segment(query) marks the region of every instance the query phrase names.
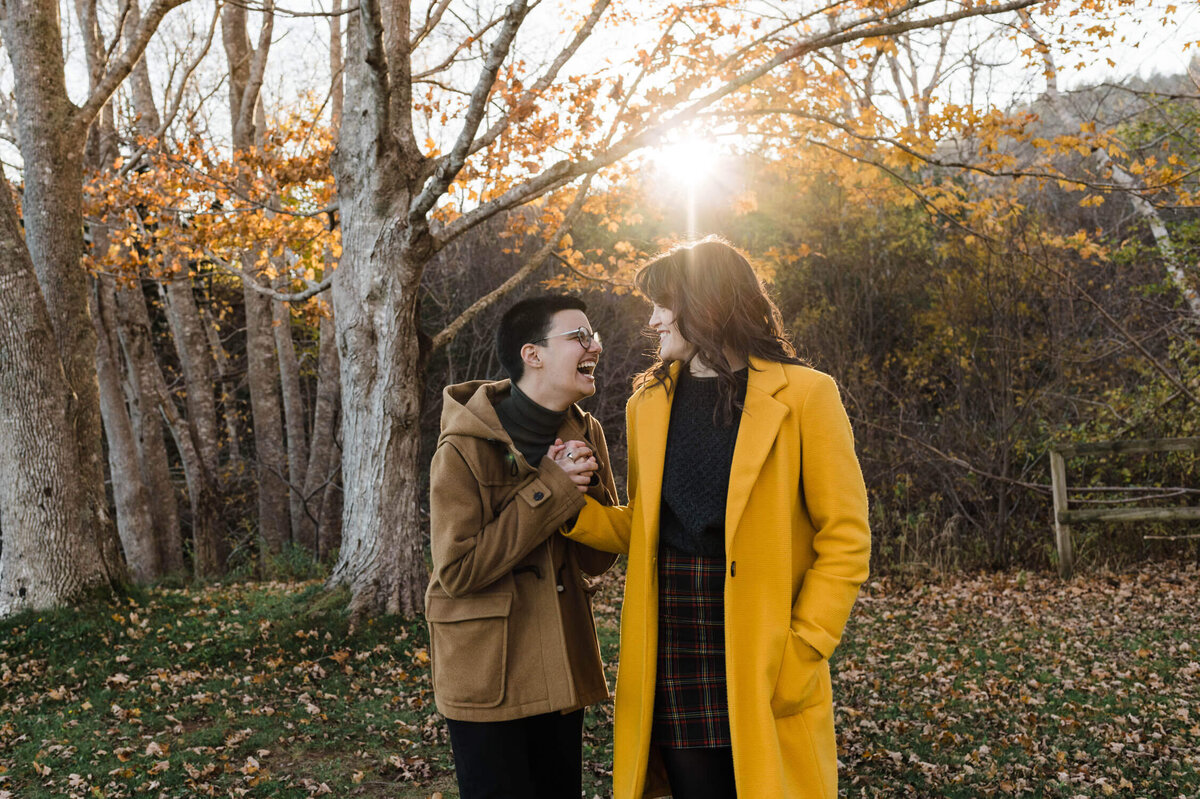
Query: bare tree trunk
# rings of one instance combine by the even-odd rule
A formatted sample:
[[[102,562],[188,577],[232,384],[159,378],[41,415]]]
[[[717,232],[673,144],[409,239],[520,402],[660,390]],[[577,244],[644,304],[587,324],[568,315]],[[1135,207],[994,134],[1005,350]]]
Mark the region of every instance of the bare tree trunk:
[[[233,378],[230,368],[229,357],[221,341],[217,325],[205,308],[197,306],[203,332],[206,338],[216,371],[217,383],[220,392],[218,398],[228,443],[228,461],[235,466],[241,462],[241,440],[236,420],[236,415],[232,406],[229,385]]]
[[[323,492],[318,525],[318,556],[320,560],[325,561],[336,551],[340,550],[342,541],[343,495],[343,482],[340,478],[341,458],[341,449],[335,440],[329,467],[329,481]]]
[[[305,484],[305,493],[309,509],[317,518],[314,543],[318,559],[324,561],[340,548],[342,539],[342,483],[339,476],[341,467],[340,424],[338,409],[341,388],[336,322],[323,318],[321,323],[317,394],[313,420],[313,441]],[[336,139],[339,134],[343,116],[344,94],[344,69],[342,27],[342,0],[332,0],[332,13],[330,18],[331,125]],[[327,248],[325,255],[326,271],[334,268],[332,254]],[[316,485],[322,486],[315,497]]]
[[[183,571],[182,540],[176,495],[170,474],[159,397],[157,388],[163,377],[153,348],[151,322],[142,287],[139,280],[133,285],[116,291],[118,334],[128,367],[126,394],[139,454],[143,480],[153,498],[151,507],[162,568],[167,572]]]
[[[322,318],[320,326],[317,390],[313,414],[312,443],[302,490],[303,496],[302,512],[298,515],[300,523],[296,537],[297,543],[320,557],[321,549],[318,539],[318,529],[326,496],[332,490],[330,485],[335,472],[337,410],[340,387],[340,373],[333,320]]]
[[[420,449],[419,419],[423,387],[422,360],[418,345],[416,308],[417,286],[411,279],[415,270],[400,264],[395,219],[381,218],[369,202],[354,203],[342,192],[343,256],[332,287],[342,375],[343,436],[348,445],[343,449],[344,502],[342,543],[331,583],[351,586],[351,613],[355,619],[381,611],[412,616],[419,612],[427,576],[419,512],[419,482],[412,477],[418,473]]]
[[[149,493],[143,480],[135,432],[125,402],[119,362],[120,349],[115,332],[115,291],[110,277],[100,276],[93,282],[91,313],[96,327],[98,343],[96,359],[102,412],[116,511],[118,531],[129,570],[134,580],[142,584],[162,576],[161,560],[156,538]],[[96,240],[96,247],[106,247],[107,236],[102,231]]]
[[[251,279],[269,287],[269,281],[256,264],[254,254],[247,253],[241,261],[245,276],[243,288],[246,322],[247,375],[250,388],[255,444],[258,493],[259,532],[267,552],[278,553],[291,537],[288,503],[287,467],[280,394],[280,374],[274,338],[271,300],[247,284]],[[244,151],[254,145],[257,139],[256,114],[260,108],[260,91],[270,47],[274,8],[272,0],[265,0],[257,47],[252,46],[247,30],[248,13],[245,7],[235,3],[227,4],[222,10],[222,34],[229,67],[229,92],[234,151]]]
[[[183,461],[193,519],[193,571],[198,578],[218,576],[225,567],[225,548],[219,516],[221,489],[218,478],[220,444],[214,397],[215,360],[204,330],[204,324],[195,300],[190,279],[168,281],[161,289],[184,376],[188,423],[185,433],[172,425],[172,432]]]
[[[287,466],[280,398],[279,367],[275,348],[271,299],[245,285],[243,289],[246,323],[247,372],[251,398],[256,457],[256,476],[258,487],[259,532],[268,552],[278,553],[291,537],[288,507],[288,488],[285,478]],[[246,263],[247,280],[254,280],[251,264]]]
[[[220,494],[213,475],[207,468],[196,444],[195,429],[179,416],[160,373],[156,389],[160,409],[166,420],[183,463],[193,521],[193,570],[196,578],[207,579],[221,575],[227,558],[225,531],[220,514]]]
[[[66,435],[76,449],[75,457],[53,468],[73,467],[69,500],[77,504],[55,523],[71,520],[61,529],[41,531],[61,541],[58,553],[81,558],[76,564],[63,564],[45,573],[64,582],[35,588],[42,604],[71,595],[84,586],[122,580],[125,574],[116,527],[110,514],[105,488],[95,332],[89,313],[86,275],[79,265],[84,252],[82,203],[83,127],[67,94],[57,4],[44,0],[0,5],[0,36],[13,67],[18,139],[26,176],[23,204],[25,228],[24,244],[34,268],[53,336],[54,349],[40,353],[41,359],[59,359],[66,379]],[[5,558],[9,558],[9,540],[25,541],[31,532],[5,522]],[[13,497],[14,507],[36,501],[32,496]],[[24,305],[35,302],[28,292],[19,298]],[[21,241],[13,214],[13,241]],[[41,459],[62,454],[44,450]],[[34,488],[27,480],[20,481],[25,490]],[[51,517],[43,517],[41,524],[51,523]]]
[[[387,12],[395,27],[385,29],[378,5],[361,6],[349,30],[344,87],[348,108],[342,122],[332,167],[337,181],[342,232],[342,254],[332,288],[342,382],[342,424],[343,528],[338,560],[329,583],[350,586],[352,620],[382,612],[414,616],[422,610],[427,574],[419,506],[420,408],[424,386],[416,306],[422,266],[433,253],[426,221],[412,227],[409,205],[423,180],[416,174],[423,162],[412,131],[409,61],[409,3],[400,1]],[[385,37],[396,49],[389,64],[383,50]]]
[[[292,335],[291,310],[287,303],[275,301],[271,303],[274,317],[274,334],[280,373],[280,381],[286,429],[289,511],[291,527],[291,539],[300,546],[300,528],[305,514],[305,496],[303,492],[308,460],[308,450],[306,430],[306,416],[300,381],[300,369]],[[310,545],[308,550],[316,552]]]
[[[95,530],[89,529],[94,517],[80,511],[89,507],[85,497],[88,487],[81,482],[67,383],[50,322],[21,232],[7,180],[0,187],[0,364],[5,365],[0,371],[0,526],[5,534],[0,554],[0,617],[28,608],[45,608],[68,602],[114,581],[108,564],[98,556]]]
[[[210,473],[215,474],[219,464],[220,443],[214,394],[216,368],[214,357],[206,338],[201,317],[194,296],[190,277],[160,283],[160,289],[184,377],[188,423],[194,426],[199,454]]]
[[[331,85],[331,123],[335,137],[342,121],[344,99],[343,76],[344,67],[342,42],[341,13],[343,5],[341,0],[332,0],[332,12],[330,16],[330,63]]]
[[[350,585],[352,619],[384,612],[413,616],[420,611],[427,577],[419,513],[419,424],[423,379],[416,311],[420,266],[409,260],[420,232],[407,229],[409,191],[387,166],[400,157],[399,146],[411,146],[409,129],[399,145],[385,121],[390,109],[376,93],[384,79],[368,65],[368,51],[382,46],[382,31],[359,23],[359,13],[349,35],[345,94],[350,105],[343,119],[333,166],[338,185],[343,250],[332,288],[342,382],[342,468],[344,495],[342,542],[330,585]],[[394,41],[407,40],[407,27],[391,32]],[[407,7],[399,10],[406,24]]]
[[[171,434],[182,462],[192,515],[193,571],[198,578],[204,579],[218,576],[223,569],[225,561],[224,529],[220,515],[220,493],[213,473],[204,459],[195,423],[181,416],[169,391],[162,371],[152,359],[140,373],[138,384],[144,417],[164,421]],[[171,543],[170,549],[178,552],[179,563],[168,568],[173,571],[182,568],[182,544],[178,539]],[[144,301],[140,309],[145,312]],[[148,317],[142,322],[148,325]],[[161,436],[161,423],[158,428]]]
[[[129,76],[129,87],[133,100],[133,106],[137,115],[136,128],[139,135],[149,137],[156,133],[161,121],[153,95],[147,59],[143,58],[137,62]],[[124,27],[127,42],[132,40],[141,22],[141,14],[138,0],[125,0],[128,4],[127,16]]]
[[[162,576],[162,562],[157,531],[136,434],[122,388],[121,348],[118,342],[115,279],[101,275],[92,281],[89,296],[89,307],[97,338],[96,365],[101,411],[117,518],[117,528],[127,564],[134,579],[145,584]],[[105,104],[89,130],[85,156],[85,166],[94,173],[106,172],[119,154],[111,104]],[[76,0],[76,8],[85,43],[85,54],[89,70],[89,85],[94,88],[101,78],[106,61],[104,43],[97,24],[95,3]],[[107,252],[111,243],[108,224],[94,220],[92,226],[94,251]]]

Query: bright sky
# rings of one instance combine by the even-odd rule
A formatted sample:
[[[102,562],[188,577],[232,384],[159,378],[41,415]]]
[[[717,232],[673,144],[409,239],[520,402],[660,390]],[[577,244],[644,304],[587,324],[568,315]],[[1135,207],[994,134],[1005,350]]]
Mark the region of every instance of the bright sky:
[[[1100,52],[1085,55],[1086,69],[1075,69],[1079,56],[1059,55],[1061,88],[1135,75],[1146,77],[1155,72],[1184,73],[1193,54],[1200,52],[1186,46],[1200,35],[1200,9],[1194,4],[1177,3],[1181,8],[1164,21],[1165,1],[1139,2],[1139,10],[1123,22],[1118,40],[1108,42]],[[329,84],[328,52],[329,28],[326,18],[278,16],[275,26],[275,38],[266,81],[268,108],[309,89],[324,95]],[[148,52],[153,75],[163,80],[173,59],[178,61],[177,42],[193,40],[193,50],[206,33],[213,7],[209,0],[194,0],[169,14],[162,33]],[[206,92],[213,92],[211,131],[221,136],[229,125],[223,81],[224,56],[218,31],[204,65],[196,74],[196,85]],[[519,39],[529,45],[554,46],[571,32],[562,30],[562,6],[579,5],[583,0],[545,0],[532,18],[533,30]],[[74,100],[80,101],[88,88],[77,37],[73,3],[62,0],[62,18],[70,39],[67,44],[69,88]],[[998,93],[1022,100],[1033,99],[1045,85],[1034,76],[1019,85],[997,86]],[[281,7],[298,12],[325,11],[333,5],[327,0],[280,0]],[[584,71],[614,51],[584,53],[569,69]],[[0,141],[0,155],[12,177],[19,157],[10,143]],[[0,90],[11,91],[11,66],[0,58]],[[423,14],[419,2],[413,17]],[[251,12],[252,25],[258,16]],[[628,34],[620,41],[630,42]],[[1117,65],[1110,68],[1108,58]]]

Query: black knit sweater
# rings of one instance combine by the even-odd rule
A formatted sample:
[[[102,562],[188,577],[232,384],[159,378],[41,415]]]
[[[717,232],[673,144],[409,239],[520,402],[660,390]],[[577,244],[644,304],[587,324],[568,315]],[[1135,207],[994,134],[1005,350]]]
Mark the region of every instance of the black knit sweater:
[[[724,520],[731,467],[740,419],[739,411],[730,426],[721,426],[713,421],[718,399],[718,378],[694,378],[685,369],[680,372],[671,409],[664,466],[660,523],[660,540],[663,545],[682,552],[710,557],[724,557]],[[744,369],[735,373],[739,380],[738,404],[744,401],[748,371]]]

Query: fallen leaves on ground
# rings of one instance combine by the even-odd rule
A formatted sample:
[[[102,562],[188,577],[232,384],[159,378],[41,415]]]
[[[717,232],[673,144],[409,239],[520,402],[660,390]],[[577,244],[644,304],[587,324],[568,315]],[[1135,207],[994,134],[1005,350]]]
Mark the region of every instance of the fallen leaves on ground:
[[[185,590],[156,589],[87,609],[25,615],[0,623],[0,799],[51,797],[403,797],[456,796],[444,723],[433,708],[423,622],[374,619],[350,634],[340,600],[323,596],[317,584],[258,583]],[[843,797],[1119,796],[1169,799],[1200,796],[1200,640],[1195,609],[1200,606],[1200,569],[1151,564],[1129,573],[1082,576],[1066,583],[1046,574],[979,574],[924,580],[876,579],[865,586],[833,665]],[[607,797],[611,786],[612,706],[591,707],[585,718],[585,795]],[[596,599],[600,635],[611,682],[615,672],[621,572],[603,578]]]
[[[1150,564],[1128,573],[1084,576],[1065,582],[1049,575],[1011,574],[976,575],[907,585],[893,580],[878,580],[866,586],[833,665],[843,794],[850,796],[914,796],[1189,797],[1200,796],[1200,576],[1195,565],[1180,567]]]

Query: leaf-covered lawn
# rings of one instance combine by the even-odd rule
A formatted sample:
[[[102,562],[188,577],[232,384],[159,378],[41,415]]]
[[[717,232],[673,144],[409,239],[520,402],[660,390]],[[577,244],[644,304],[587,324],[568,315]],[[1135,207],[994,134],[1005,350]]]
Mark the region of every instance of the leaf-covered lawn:
[[[401,797],[455,796],[449,748],[430,693],[424,624],[381,619],[350,634],[343,612],[344,596],[322,594],[318,583],[269,583],[148,592],[78,610],[20,617],[0,623],[0,799],[44,797],[342,796]],[[1200,797],[1200,638],[1197,617],[1200,570],[1192,567],[1145,566],[1139,572],[1082,577],[1065,584],[1047,575],[975,575],[922,582],[875,580],[866,587],[834,664],[844,796],[1076,796]],[[607,796],[611,751],[611,708],[589,711],[585,739],[586,796]],[[604,652],[614,662],[620,579],[614,574],[597,597]]]
[[[835,663],[835,689],[844,794],[851,796],[928,796],[969,797],[994,795],[1176,797],[1200,797],[1200,573],[1194,565],[1184,568],[1145,565],[1139,572],[1078,578],[1069,583],[1024,573],[964,577],[902,589],[885,581],[872,584],[859,603]]]

